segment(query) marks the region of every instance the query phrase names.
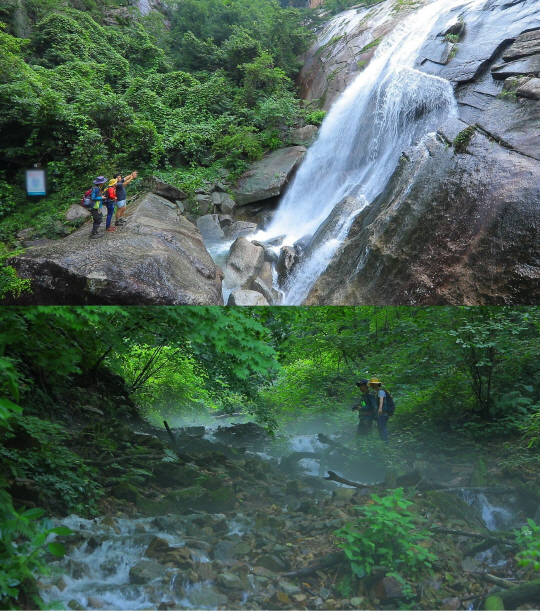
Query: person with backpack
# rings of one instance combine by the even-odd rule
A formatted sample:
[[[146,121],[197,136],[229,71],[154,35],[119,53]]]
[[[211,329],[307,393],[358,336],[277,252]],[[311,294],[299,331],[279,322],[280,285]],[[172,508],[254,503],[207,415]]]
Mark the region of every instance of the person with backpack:
[[[103,236],[103,234],[98,233],[99,227],[101,225],[103,216],[101,211],[103,199],[102,191],[100,187],[108,181],[104,176],[99,176],[92,182],[95,186],[91,189],[90,198],[91,209],[89,210],[93,220],[93,224],[90,238],[98,238]],[[84,201],[87,201],[86,194]]]
[[[371,378],[369,381],[369,386],[376,392],[376,399],[375,416],[377,423],[379,435],[381,440],[388,444],[388,433],[387,426],[389,417],[393,414],[394,408],[394,404],[393,400],[388,392],[382,388],[382,383],[376,378]]]
[[[362,395],[359,402],[351,407],[352,411],[359,411],[359,421],[357,429],[357,436],[366,436],[370,435],[375,415],[375,395],[368,385],[369,381],[366,379],[361,379],[356,384],[360,389]]]
[[[116,186],[117,182],[115,178],[110,180],[107,188],[104,193],[104,202],[107,208],[106,228],[106,232],[116,231],[116,227],[111,226],[112,219],[115,209],[115,204],[117,199],[116,190]]]

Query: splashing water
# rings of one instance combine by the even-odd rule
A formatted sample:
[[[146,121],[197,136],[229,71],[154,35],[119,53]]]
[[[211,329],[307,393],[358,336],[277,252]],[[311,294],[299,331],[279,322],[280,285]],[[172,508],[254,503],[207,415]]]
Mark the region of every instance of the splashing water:
[[[256,234],[256,239],[263,240],[285,234],[284,244],[291,245],[303,236],[315,233],[343,197],[355,194],[359,205],[330,232],[326,232],[321,243],[312,245],[310,253],[300,262],[285,288],[284,305],[296,305],[301,303],[344,239],[356,215],[380,193],[392,174],[403,151],[442,124],[446,118],[457,115],[457,105],[451,84],[443,78],[426,74],[413,67],[419,51],[440,16],[461,7],[471,7],[485,0],[437,0],[405,19],[379,47],[372,61],[335,103],[321,127],[317,141],[310,149],[268,230]]]

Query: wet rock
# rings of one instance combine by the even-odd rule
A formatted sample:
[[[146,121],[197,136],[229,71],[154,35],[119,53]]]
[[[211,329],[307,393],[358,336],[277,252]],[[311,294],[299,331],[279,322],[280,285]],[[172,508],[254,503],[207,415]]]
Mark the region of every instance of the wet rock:
[[[476,132],[468,145],[469,154],[456,155],[444,144],[433,138],[409,151],[379,197],[356,217],[345,241],[316,283],[305,303],[331,305],[380,304],[392,305],[465,304],[533,304],[540,298],[540,267],[537,256],[540,251],[540,234],[529,229],[539,225],[538,191],[539,161],[498,145]],[[539,155],[532,142],[539,132],[529,129],[528,142],[524,123],[519,132],[509,128],[508,135],[534,155]],[[529,127],[540,119],[531,109]],[[425,218],[429,218],[430,231],[424,236]],[[496,130],[494,113],[490,124]]]
[[[261,294],[265,298],[269,305],[275,305],[279,303],[280,299],[280,295],[273,287],[269,286],[258,277],[252,282],[252,290],[256,291]]]
[[[287,566],[285,562],[281,559],[275,555],[265,554],[257,558],[255,562],[255,566],[264,568],[275,573],[279,573],[287,571]]]
[[[244,237],[238,237],[232,245],[227,261],[225,271],[225,283],[227,287],[233,288],[237,287],[242,288],[249,288],[252,282],[257,276],[264,263],[264,248],[254,245]]]
[[[214,609],[221,608],[227,605],[228,601],[227,596],[218,592],[215,588],[207,584],[203,584],[203,587],[191,590],[188,595],[190,603],[197,609],[202,609],[207,608]]]
[[[205,426],[190,426],[185,428],[185,432],[190,436],[193,437],[200,438],[204,437],[206,430]]]
[[[228,562],[236,557],[236,547],[234,543],[230,541],[225,540],[217,543],[214,548],[213,553],[215,559],[220,560],[224,562]]]
[[[74,599],[73,599],[68,602],[68,607],[74,611],[84,611],[86,607],[84,607]]]
[[[220,202],[219,206],[222,213],[228,215],[233,215],[236,208],[236,204],[234,200],[230,196],[229,194],[225,193],[220,193]]]
[[[186,468],[171,462],[161,462],[156,465],[153,471],[154,476],[160,485],[167,487],[178,486],[190,486],[199,476],[199,472],[189,468]]]
[[[376,598],[383,602],[390,601],[404,597],[405,595],[402,582],[398,581],[395,577],[387,576],[373,584],[370,594],[370,598]]]
[[[265,252],[265,261],[262,267],[258,273],[258,277],[267,287],[271,288],[273,285],[273,278],[272,267],[271,263],[267,260],[266,255],[266,250]]]
[[[516,89],[516,93],[518,97],[528,98],[534,100],[540,100],[540,79],[538,78],[527,79],[527,81]]]
[[[237,290],[232,292],[228,299],[227,306],[266,306],[270,305],[269,303],[261,293],[253,290]]]
[[[519,35],[511,46],[503,53],[502,58],[506,61],[510,61],[520,59],[527,56],[540,53],[540,30],[536,29]]]
[[[155,559],[159,559],[163,558],[170,549],[169,543],[165,540],[157,536],[152,539],[152,540],[146,550],[144,556]]]
[[[166,574],[167,568],[163,566],[154,560],[142,560],[130,568],[129,575],[129,584],[148,584],[154,580],[163,578]]]
[[[205,194],[196,194],[195,199],[197,209],[197,213],[201,215],[206,215],[212,211],[213,205],[212,196]]]
[[[302,255],[307,249],[314,235],[305,235],[294,243],[293,247],[297,255]]]
[[[89,240],[89,227],[83,226],[66,238],[38,246],[10,260],[20,277],[31,279],[32,292],[23,299],[30,304],[77,304],[96,305],[101,304],[148,305],[206,305],[222,303],[221,274],[204,246],[198,229],[183,216],[179,216],[157,195],[145,194],[129,207],[125,216],[127,223],[120,230],[96,240]]]
[[[183,200],[187,198],[187,194],[180,189],[165,182],[154,176],[144,178],[141,185],[156,194],[172,201],[179,200]]]
[[[69,207],[65,214],[66,221],[73,221],[81,219],[86,219],[91,216],[90,212],[79,204],[74,204]],[[20,232],[18,232],[17,237],[19,237]]]
[[[338,488],[333,491],[332,495],[333,499],[347,501],[347,502],[351,500],[357,492],[356,489],[350,488]]]
[[[245,221],[235,221],[228,225],[225,229],[225,234],[227,239],[231,239],[243,236],[247,236],[257,231],[257,224]]]
[[[278,274],[278,280],[280,284],[283,284],[286,279],[298,261],[299,258],[294,248],[290,246],[283,246],[280,251],[278,260],[276,264],[276,270]]]
[[[495,66],[491,69],[491,73],[494,79],[503,80],[512,76],[532,74],[537,75],[540,73],[540,54],[518,60]]]
[[[122,482],[113,488],[112,493],[115,498],[129,501],[130,502],[136,502],[139,497],[139,494],[137,488],[131,484],[127,482]]]
[[[202,216],[197,219],[197,226],[204,240],[212,242],[221,240],[224,236],[224,232],[220,225],[220,220],[218,214],[210,214]]]
[[[290,135],[290,140],[293,145],[299,145],[307,147],[311,145],[315,141],[318,131],[318,127],[311,125],[307,125],[303,127],[291,130]]]
[[[222,587],[229,589],[243,589],[243,585],[242,581],[238,575],[231,573],[224,573],[217,576],[216,580],[218,584]]]
[[[294,146],[274,151],[266,156],[261,160],[253,163],[247,171],[241,176],[232,190],[237,205],[241,206],[249,203],[264,200],[279,195],[307,150],[302,146]]]
[[[284,592],[290,596],[295,594],[299,594],[301,591],[299,587],[295,585],[283,580],[279,580],[277,584],[277,587],[280,591]]]

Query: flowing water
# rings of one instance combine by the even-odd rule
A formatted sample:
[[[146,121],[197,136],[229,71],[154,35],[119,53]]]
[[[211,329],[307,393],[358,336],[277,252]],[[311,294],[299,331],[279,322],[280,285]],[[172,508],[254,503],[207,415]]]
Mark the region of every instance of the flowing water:
[[[257,240],[264,240],[285,235],[284,244],[291,245],[303,236],[314,234],[344,196],[355,195],[358,205],[330,231],[326,233],[299,265],[285,287],[284,305],[301,304],[345,237],[356,215],[379,194],[392,174],[403,151],[442,124],[446,118],[457,115],[457,105],[451,84],[444,79],[426,74],[414,68],[419,51],[441,15],[448,14],[450,22],[462,8],[473,8],[485,0],[436,0],[408,17],[380,44],[372,61],[346,90],[331,109],[321,127],[317,140],[309,150],[293,182],[283,199],[269,228],[255,235]]]

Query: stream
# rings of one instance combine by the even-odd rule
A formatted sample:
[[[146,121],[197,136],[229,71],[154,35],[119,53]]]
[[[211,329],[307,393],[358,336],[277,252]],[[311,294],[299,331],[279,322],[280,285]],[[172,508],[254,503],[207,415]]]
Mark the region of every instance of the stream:
[[[169,609],[267,608],[263,602],[276,591],[275,575],[252,561],[258,554],[286,551],[290,556],[292,548],[283,546],[283,528],[309,532],[322,528],[330,532],[340,525],[334,518],[342,514],[328,503],[333,489],[348,488],[333,483],[327,488],[322,477],[329,465],[343,476],[370,483],[384,479],[384,469],[369,467],[369,461],[359,469],[357,463],[324,454],[327,447],[320,442],[315,434],[291,434],[263,444],[253,443],[245,455],[277,466],[279,461],[294,452],[313,452],[323,455],[320,459],[302,459],[288,477],[292,485],[301,480],[309,485],[320,481],[323,487],[316,486],[306,499],[299,501],[282,487],[274,485],[267,488],[274,504],[271,509],[274,517],[269,517],[260,509],[214,513],[199,511],[153,517],[123,516],[86,519],[74,515],[54,521],[56,525],[67,525],[74,533],[66,555],[62,560],[51,563],[52,574],[40,580],[41,594],[47,603],[59,602],[71,609]],[[504,497],[504,502],[465,490],[458,495],[491,530],[512,528],[524,519],[515,496]],[[505,561],[496,547],[476,555],[472,562],[490,567],[503,566]],[[216,430],[207,429],[206,436],[213,443],[221,438]],[[286,582],[279,582],[281,589],[299,592],[299,587]],[[320,512],[315,507],[327,505],[328,520],[321,522]],[[169,553],[182,553],[174,558],[182,567],[164,561]],[[153,555],[148,552],[156,542],[167,549]],[[446,478],[450,471],[440,470],[441,477]],[[439,457],[432,457],[434,472]],[[302,509],[307,502],[312,509]]]

